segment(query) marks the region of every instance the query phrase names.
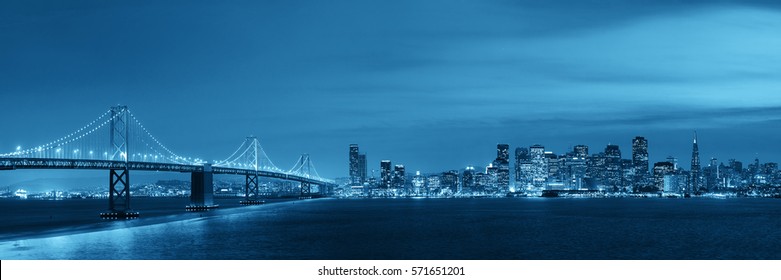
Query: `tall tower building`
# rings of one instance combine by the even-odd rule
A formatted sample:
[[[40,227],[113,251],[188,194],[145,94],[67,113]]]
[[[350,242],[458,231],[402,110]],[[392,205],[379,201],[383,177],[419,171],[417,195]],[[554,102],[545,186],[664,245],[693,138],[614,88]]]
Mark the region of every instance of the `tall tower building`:
[[[534,145],[529,148],[530,157],[532,164],[532,168],[531,173],[532,183],[536,188],[541,189],[544,187],[548,177],[548,173],[547,158],[545,158],[545,150],[544,146],[540,145]]]
[[[576,145],[573,149],[573,150],[575,157],[582,158],[584,158],[588,157],[589,153],[588,146],[586,145]]]
[[[638,136],[633,139],[632,144],[632,166],[634,170],[634,178],[633,182],[636,186],[642,183],[649,175],[648,148],[648,141],[644,137]]]
[[[360,182],[358,183],[362,184],[367,182],[367,169],[366,154],[359,154],[358,159],[358,171]]]
[[[701,167],[700,166],[699,153],[698,148],[697,135],[696,131],[694,132],[693,145],[691,164],[691,170],[690,187],[687,191],[687,193],[696,192],[699,190],[700,176]]]
[[[496,160],[501,162],[505,162],[509,163],[509,145],[507,144],[497,144],[497,155]]]
[[[475,183],[475,168],[472,166],[467,166],[463,172],[462,175],[462,182],[461,187],[462,185],[460,192],[464,194],[470,194],[476,191],[475,188],[476,184]]]
[[[424,194],[425,192],[424,187],[425,189],[426,177],[421,175],[420,171],[416,171],[415,175],[412,179],[412,185],[414,194],[419,195]]]
[[[623,187],[623,177],[622,170],[621,154],[620,149],[618,145],[607,145],[605,149],[605,165],[606,171],[604,181],[608,186],[616,188]]]
[[[393,188],[399,189],[403,189],[405,187],[406,183],[406,177],[405,166],[403,165],[398,164],[394,166],[393,177]]]
[[[359,148],[357,144],[349,144],[349,176],[351,185],[359,185],[363,182],[360,179],[360,173],[359,169],[360,161]]]
[[[530,172],[531,168],[531,160],[528,148],[520,147],[515,149],[515,178],[516,186],[523,188],[527,187],[531,182]]]
[[[497,157],[493,164],[497,167],[497,191],[502,192],[507,192],[509,189],[510,172],[509,169],[509,144],[497,144]]]
[[[379,187],[382,188],[387,189],[391,188],[393,175],[392,173],[391,166],[391,161],[389,160],[382,160],[380,164],[381,178],[381,182],[379,183]]]

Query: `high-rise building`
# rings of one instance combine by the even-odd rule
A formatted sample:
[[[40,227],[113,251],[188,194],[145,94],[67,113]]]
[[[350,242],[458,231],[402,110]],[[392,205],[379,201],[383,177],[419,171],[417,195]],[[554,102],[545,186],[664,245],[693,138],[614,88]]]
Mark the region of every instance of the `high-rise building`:
[[[450,194],[454,194],[457,193],[458,189],[458,171],[456,170],[449,170],[451,171],[444,172],[442,173],[441,180],[441,188],[449,190]]]
[[[635,176],[635,170],[632,159],[621,159],[622,165],[622,172],[623,176],[622,179],[623,180],[622,185],[622,191],[631,192]]]
[[[688,184],[688,176],[680,174],[673,173],[669,174],[663,176],[663,192],[668,193],[679,193],[683,192],[686,188]]]
[[[599,152],[601,153],[591,154],[587,159],[587,176],[589,183],[587,184],[589,189],[592,189],[599,186],[605,186],[606,184],[605,180],[606,176],[606,157],[604,152]]]
[[[716,190],[719,186],[721,179],[721,175],[719,171],[719,167],[718,162],[716,158],[711,158],[707,167],[702,168],[702,175],[703,181],[701,185],[708,191]]]
[[[531,170],[532,164],[530,156],[529,149],[524,147],[518,147],[515,151],[515,177],[516,187],[519,188],[524,189],[532,184]]]
[[[632,166],[634,170],[634,174],[633,185],[640,185],[644,184],[646,179],[649,175],[649,168],[648,141],[644,137],[638,136],[633,139],[632,144]]]
[[[433,174],[435,175],[429,175],[427,178],[426,187],[427,185],[427,194],[432,195],[439,195],[441,192],[441,178],[439,175]]]
[[[355,185],[361,185],[362,183],[360,179],[359,166],[359,148],[357,144],[349,144],[349,172],[350,184],[354,186]]]
[[[379,184],[379,188],[390,189],[392,186],[392,180],[393,176],[391,168],[391,161],[389,160],[382,160],[380,164],[380,171],[381,181]]]
[[[405,169],[404,165],[403,165],[398,164],[394,166],[392,187],[396,189],[404,189],[406,182],[406,178]]]
[[[579,157],[577,152],[572,152],[560,158],[560,164],[562,167],[562,172],[564,180],[563,183],[568,189],[572,189],[576,190],[585,188],[583,180],[585,178],[587,169],[586,157]]]
[[[698,192],[700,187],[700,173],[701,169],[700,164],[698,146],[696,130],[694,133],[692,153],[691,166],[691,179],[689,180],[690,184],[690,188],[686,188],[688,192]]]
[[[664,176],[676,173],[675,172],[675,168],[674,163],[667,161],[663,162],[658,162],[654,164],[653,172],[654,178],[654,183],[657,191],[664,191]]]
[[[536,144],[530,147],[529,150],[532,166],[531,175],[532,181],[532,185],[540,190],[544,189],[548,176],[548,172],[547,159],[545,156],[545,150],[544,146]]]
[[[588,157],[589,155],[588,145],[575,145],[573,149],[574,155],[575,157],[584,158]]]
[[[359,148],[357,144],[350,144],[349,149],[349,173],[350,183],[352,186],[356,186],[363,185],[367,180],[367,176],[366,155],[359,153]]]
[[[607,145],[605,149],[605,172],[604,176],[603,181],[608,186],[615,189],[623,188],[623,166],[621,158],[621,153],[618,145]]]
[[[509,145],[507,144],[497,144],[497,155],[496,160],[499,161],[504,162],[508,162],[509,164]]]
[[[462,188],[461,188],[460,192],[465,194],[474,193],[476,190],[475,172],[475,168],[472,166],[467,166],[463,172],[462,175],[462,185],[461,183]]]
[[[416,175],[414,176],[413,176],[411,184],[412,184],[414,194],[416,195],[420,195],[425,194],[425,187],[426,179],[425,177],[421,175],[420,171],[416,171]]]
[[[487,179],[488,179],[487,183],[484,188],[485,192],[489,193],[494,194],[499,191],[498,186],[498,168],[494,163],[496,162],[491,162],[486,168]]]
[[[359,154],[358,159],[358,172],[360,180],[359,184],[360,183],[362,184],[366,182],[367,182],[367,167],[366,154]]]
[[[483,172],[477,172],[474,174],[475,188],[475,192],[486,192],[486,190],[491,183],[490,180],[490,176]]]
[[[505,192],[509,191],[510,170],[509,169],[509,144],[497,144],[497,157],[493,164],[497,167],[497,191],[501,192]]]

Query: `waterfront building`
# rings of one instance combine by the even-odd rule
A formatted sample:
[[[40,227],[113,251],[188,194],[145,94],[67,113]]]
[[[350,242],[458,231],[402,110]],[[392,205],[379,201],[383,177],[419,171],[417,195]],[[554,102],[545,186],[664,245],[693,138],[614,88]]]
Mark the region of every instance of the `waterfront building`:
[[[404,165],[398,164],[394,166],[392,182],[392,188],[393,188],[397,190],[403,190],[406,184],[406,174]]]
[[[464,170],[462,174],[462,179],[461,190],[459,190],[459,193],[466,194],[470,194],[476,192],[475,168],[472,166],[467,166]]]
[[[392,182],[393,176],[391,168],[391,161],[389,160],[382,160],[380,164],[380,183],[379,188],[388,189],[392,188]]]
[[[692,152],[691,167],[690,172],[691,176],[690,181],[690,188],[686,190],[689,192],[699,192],[701,179],[700,181],[700,164],[697,137],[696,130],[694,133]]]
[[[611,145],[606,145],[605,152],[605,172],[602,178],[605,185],[612,189],[613,191],[617,191],[623,188],[623,165],[621,157],[621,153],[618,145]]]
[[[545,186],[545,184],[548,178],[548,168],[547,164],[548,162],[545,156],[545,148],[541,145],[537,144],[529,147],[529,152],[532,166],[531,171],[532,185],[538,190],[542,190]]]
[[[509,144],[497,144],[497,156],[495,160],[493,165],[497,167],[497,185],[496,187],[498,192],[505,192],[505,193],[509,191],[510,172],[509,161]]]
[[[449,194],[451,195],[458,192],[458,170],[451,170],[442,173],[441,178],[441,188]]]
[[[488,193],[493,194],[497,192],[498,190],[498,172],[499,168],[492,163],[490,163],[486,168],[485,174],[486,172],[488,180],[488,181],[484,188],[484,191]]]
[[[638,136],[632,140],[632,165],[634,176],[632,180],[633,185],[643,185],[648,177],[649,175],[649,162],[648,145],[648,141],[644,137]]]
[[[518,147],[515,151],[515,182],[516,188],[521,189],[526,189],[532,185],[532,163],[530,155],[529,149],[524,147]]]
[[[359,146],[356,144],[349,144],[349,175],[350,185],[355,186],[361,186],[365,183],[367,178],[367,174],[366,155],[359,153]]]
[[[421,175],[420,171],[416,171],[416,172],[415,176],[413,176],[411,184],[412,184],[413,192],[416,195],[421,195],[425,194],[425,187],[426,179],[425,177]]]
[[[430,195],[437,195],[442,192],[441,191],[442,187],[441,183],[441,179],[439,175],[434,174],[429,176],[428,175],[426,184],[427,190],[427,194]]]
[[[654,178],[654,186],[657,191],[664,191],[664,176],[676,173],[675,172],[675,167],[674,163],[667,161],[663,162],[658,162],[654,164],[653,172]]]

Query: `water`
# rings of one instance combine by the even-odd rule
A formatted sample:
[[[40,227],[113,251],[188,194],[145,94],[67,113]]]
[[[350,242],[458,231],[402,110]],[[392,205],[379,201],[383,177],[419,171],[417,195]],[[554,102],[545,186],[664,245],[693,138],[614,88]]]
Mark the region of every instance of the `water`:
[[[61,230],[43,236],[15,235],[4,226],[0,234],[0,258],[5,259],[781,259],[781,200],[749,198],[719,199],[643,199],[621,198],[599,199],[562,199],[507,198],[503,199],[325,199],[288,202],[222,209],[204,214],[181,213],[182,202],[171,203],[179,210],[172,212],[160,211],[157,216],[144,218],[136,221],[104,222],[98,221],[72,229]],[[19,213],[25,206],[15,205]]]

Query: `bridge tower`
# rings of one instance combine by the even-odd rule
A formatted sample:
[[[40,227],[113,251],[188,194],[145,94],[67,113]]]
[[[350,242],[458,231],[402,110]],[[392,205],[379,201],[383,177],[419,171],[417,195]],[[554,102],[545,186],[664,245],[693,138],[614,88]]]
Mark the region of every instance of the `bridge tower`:
[[[138,217],[138,212],[131,211],[130,202],[129,164],[128,159],[130,127],[130,116],[127,106],[116,106],[111,108],[111,112],[109,138],[109,146],[110,160],[115,161],[109,171],[109,177],[110,181],[109,188],[109,207],[108,211],[100,214],[103,219],[132,219]]]
[[[299,161],[295,164],[300,167],[297,169],[299,174],[308,179],[312,176],[312,168],[310,159],[309,154],[302,154],[299,159]],[[311,198],[312,194],[311,189],[312,191],[312,183],[308,181],[302,181],[300,187],[300,198]]]
[[[245,163],[255,171],[246,175],[245,180],[245,193],[244,200],[239,203],[243,205],[252,205],[263,204],[264,202],[259,199],[259,183],[258,179],[261,156],[261,150],[259,142],[255,136],[250,136],[245,139],[245,144],[248,147],[245,153],[244,158]]]

